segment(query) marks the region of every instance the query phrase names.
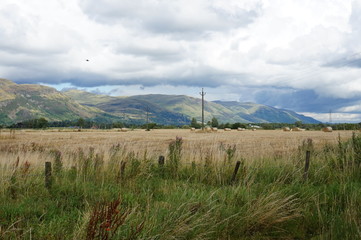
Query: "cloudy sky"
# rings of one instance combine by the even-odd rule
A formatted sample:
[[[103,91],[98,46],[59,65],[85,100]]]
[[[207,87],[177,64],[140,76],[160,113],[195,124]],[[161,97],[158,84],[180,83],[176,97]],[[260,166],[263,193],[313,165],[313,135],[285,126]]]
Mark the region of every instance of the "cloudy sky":
[[[154,93],[169,94],[182,94],[198,97],[202,87],[207,92],[206,100],[216,100],[249,101],[292,110],[315,118],[322,121],[328,121],[331,110],[333,122],[361,122],[361,0],[171,0],[0,0],[0,78],[6,78],[19,83],[42,83],[59,89],[72,87],[117,96]]]

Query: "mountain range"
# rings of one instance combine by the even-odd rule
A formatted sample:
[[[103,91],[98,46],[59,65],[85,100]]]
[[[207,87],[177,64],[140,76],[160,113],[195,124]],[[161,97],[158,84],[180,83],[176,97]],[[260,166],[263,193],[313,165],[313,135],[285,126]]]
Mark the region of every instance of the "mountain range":
[[[118,97],[96,94],[73,89],[65,91],[59,91],[50,87],[34,84],[17,84],[9,80],[4,79],[0,79],[0,124],[9,124],[31,119],[36,118],[43,117],[50,121],[74,120],[80,118],[88,119],[101,122],[114,122],[118,121],[139,124],[145,123],[147,116],[149,121],[159,124],[168,124],[179,125],[188,124],[193,117],[200,121],[201,117],[201,99],[191,97],[183,95],[166,95],[158,94],[142,95],[123,97]],[[320,123],[316,120],[294,112],[289,110],[279,109],[272,107],[254,103],[242,103],[234,101],[205,101],[205,122],[210,121],[214,116],[220,122],[265,123],[269,122],[286,123],[293,123],[300,120],[304,123]]]

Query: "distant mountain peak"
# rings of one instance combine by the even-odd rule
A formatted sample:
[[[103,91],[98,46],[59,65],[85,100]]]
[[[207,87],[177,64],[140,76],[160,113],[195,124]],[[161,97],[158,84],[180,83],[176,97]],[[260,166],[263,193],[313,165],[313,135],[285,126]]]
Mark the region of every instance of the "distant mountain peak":
[[[6,79],[0,78],[0,86],[11,85],[15,85],[17,84],[11,81]]]
[[[69,120],[81,118],[101,119],[108,121],[124,121],[136,123],[145,123],[145,116],[148,113],[151,122],[162,124],[184,125],[189,123],[192,118],[201,119],[201,99],[182,95],[151,94],[122,97],[117,97],[92,93],[76,89],[70,89],[60,92],[53,88],[35,84],[17,84],[9,80],[4,79],[0,79],[0,124],[9,123],[27,120],[33,118],[44,117],[51,121],[60,120]],[[205,121],[210,121],[213,117],[217,118],[219,122],[228,123],[238,122],[247,123],[265,123],[269,122],[288,123],[293,123],[297,121],[301,121],[305,123],[320,123],[312,118],[301,115],[289,110],[279,109],[273,107],[255,103],[248,102],[244,103],[235,101],[205,101]]]
[[[91,108],[81,105],[75,101],[53,88],[46,86],[34,84],[17,84],[11,81],[4,79],[0,79],[0,124],[9,124],[23,121],[31,119],[43,117],[51,121],[68,120],[72,120],[81,117],[86,118],[90,118],[97,115],[101,110]]]

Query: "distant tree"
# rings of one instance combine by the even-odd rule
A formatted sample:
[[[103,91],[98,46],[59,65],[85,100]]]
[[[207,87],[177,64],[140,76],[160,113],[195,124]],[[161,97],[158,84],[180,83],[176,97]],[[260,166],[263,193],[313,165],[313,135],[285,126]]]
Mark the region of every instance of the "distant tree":
[[[192,118],[190,126],[194,128],[199,128],[200,126],[201,125],[197,122],[196,118]]]
[[[300,128],[304,127],[303,123],[301,122],[303,121],[296,121],[295,124],[296,127],[300,127]]]
[[[218,127],[219,125],[217,118],[213,117],[211,121],[211,126],[214,127]]]
[[[259,126],[263,128],[261,129],[270,130],[274,130],[276,127],[276,125],[272,123],[260,123]]]
[[[32,128],[36,129],[49,127],[48,126],[48,121],[44,118],[43,117],[41,118],[28,120],[14,124],[11,125],[10,128]]]
[[[113,123],[112,126],[114,128],[123,128],[124,126],[125,125],[121,122],[115,122],[117,123]]]
[[[44,118],[40,118],[38,119],[37,120],[37,121],[35,125],[35,128],[47,128],[48,126],[48,121]]]
[[[81,128],[83,128],[85,125],[85,120],[83,118],[79,118],[77,121],[76,125]]]
[[[224,126],[224,128],[231,128],[232,127],[230,123],[225,123]]]
[[[140,127],[149,131],[150,129],[154,129],[157,128],[157,124],[155,123],[147,123],[149,124],[145,124]]]
[[[246,125],[238,122],[231,125],[233,126],[230,128],[235,129],[242,128],[246,128]]]

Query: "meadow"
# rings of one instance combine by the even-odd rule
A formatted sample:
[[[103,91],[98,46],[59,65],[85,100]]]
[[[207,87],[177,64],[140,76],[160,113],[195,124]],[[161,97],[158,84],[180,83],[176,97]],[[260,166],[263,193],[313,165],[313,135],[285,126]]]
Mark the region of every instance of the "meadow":
[[[351,131],[337,131],[326,133],[320,131],[284,132],[280,130],[234,131],[229,132],[199,133],[186,130],[153,130],[149,132],[142,130],[122,132],[115,130],[87,130],[52,129],[48,130],[17,130],[14,134],[4,129],[0,134],[0,239],[361,239],[361,136]],[[45,183],[44,162],[52,162],[52,176]],[[309,171],[305,172],[305,160],[307,150],[311,155]],[[238,173],[234,174],[237,161],[239,165]],[[164,156],[164,165],[160,160],[159,156]]]

